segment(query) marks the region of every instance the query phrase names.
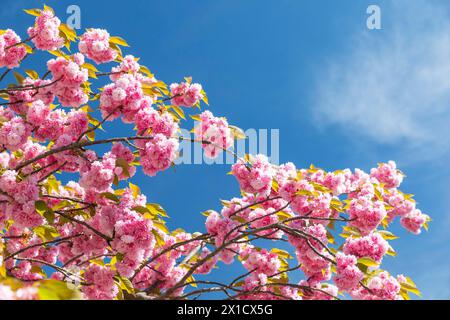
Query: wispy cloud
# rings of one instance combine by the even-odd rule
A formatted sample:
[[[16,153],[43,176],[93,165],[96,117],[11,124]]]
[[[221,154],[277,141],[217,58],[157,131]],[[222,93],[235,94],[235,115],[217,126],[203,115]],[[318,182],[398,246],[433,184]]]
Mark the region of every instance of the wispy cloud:
[[[402,152],[407,150],[415,153],[414,160],[435,160],[450,153],[450,21],[447,1],[414,1],[400,0],[382,6],[383,18],[383,30],[376,31],[364,30],[350,37],[348,50],[330,63],[318,83],[316,95],[318,101],[313,110],[317,124],[322,127],[331,124],[339,125],[357,138],[366,137],[377,143],[400,146]]]

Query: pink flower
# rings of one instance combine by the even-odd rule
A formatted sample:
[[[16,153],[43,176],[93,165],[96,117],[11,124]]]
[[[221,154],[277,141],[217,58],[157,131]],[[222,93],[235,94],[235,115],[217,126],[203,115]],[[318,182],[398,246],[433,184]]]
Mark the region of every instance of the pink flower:
[[[31,126],[25,122],[22,118],[18,117],[13,117],[10,121],[4,122],[0,129],[0,145],[2,145],[9,150],[14,151],[22,147],[26,142],[28,138],[31,134]]]
[[[197,83],[192,84],[185,82],[179,83],[181,84],[174,83],[170,85],[171,94],[172,98],[172,103],[177,106],[182,106],[191,107],[195,105],[204,97],[202,91],[202,86]]]
[[[391,220],[396,216],[403,217],[413,212],[416,208],[414,200],[410,199],[406,199],[404,195],[396,189],[392,189],[390,192],[384,195],[384,199],[390,206],[395,207],[388,212],[388,214]]]
[[[60,37],[59,27],[61,23],[59,19],[52,14],[54,13],[48,10],[44,10],[36,19],[35,22],[35,26],[28,29],[28,35],[33,38],[32,41],[37,49],[44,50],[55,50],[61,48],[64,44],[64,38]]]
[[[271,164],[268,161],[267,157],[263,155],[258,155],[252,158],[251,168],[240,158],[237,163],[232,166],[232,172],[238,180],[240,187],[244,192],[253,193],[261,195],[267,195],[270,193],[272,182],[272,180],[275,175],[275,171]]]
[[[312,289],[302,289],[303,297],[304,300],[332,300],[338,297],[338,289],[336,286],[326,283],[318,283],[313,285],[304,280],[303,280],[298,284],[304,286],[311,288]]]
[[[114,178],[115,162],[115,157],[108,157],[110,158],[105,158],[101,161],[94,161],[91,165],[89,170],[81,173],[81,177],[79,182],[82,187],[86,189],[93,189],[99,192],[107,191],[111,186],[113,182]]]
[[[11,69],[19,66],[22,59],[26,56],[27,52],[25,46],[21,45],[15,45],[21,42],[21,38],[11,29],[7,29],[4,33],[0,35],[0,67],[5,67],[5,66],[9,69]]]
[[[124,114],[123,122],[129,123],[133,121],[138,111],[146,107],[150,107],[153,101],[150,97],[144,95],[141,84],[133,75],[129,74],[122,75],[113,83],[106,85],[103,90],[100,97],[100,109],[104,118],[108,117],[109,122]]]
[[[290,227],[300,230],[304,235],[308,235],[315,238],[319,240],[324,244],[328,243],[327,234],[327,230],[323,225],[319,224],[313,224],[305,227],[303,221],[299,220],[290,223]],[[311,246],[318,250],[323,248],[321,244],[318,241],[311,239],[308,240],[304,237],[293,234],[289,234],[288,239],[289,243],[293,245],[296,249],[298,253],[305,253],[311,250]]]
[[[74,87],[70,87],[58,86],[55,90],[55,94],[56,94],[62,106],[68,106],[72,107],[77,108],[84,104],[88,103],[88,97],[84,90],[82,88]]]
[[[380,164],[378,168],[371,169],[371,176],[377,179],[381,183],[385,184],[386,188],[395,188],[399,186],[403,180],[403,174],[397,170],[395,161],[390,161],[386,164]]]
[[[27,121],[35,126],[40,126],[48,117],[50,113],[50,109],[48,105],[44,104],[41,100],[37,100],[31,104],[28,110],[27,117]]]
[[[135,57],[131,55],[126,55],[122,60],[119,66],[115,67],[112,68],[110,78],[112,81],[116,81],[120,77],[122,73],[128,73],[134,75],[132,76],[137,76],[138,73],[140,69],[140,66]]]
[[[280,165],[277,169],[275,178],[277,182],[280,187],[282,186],[290,180],[295,179],[297,176],[297,171],[295,165],[291,162],[284,164]]]
[[[361,286],[358,289],[351,292],[351,296],[356,299],[375,300],[395,300],[399,299],[400,285],[398,281],[387,272],[384,271],[372,277],[368,280],[366,285],[370,290],[370,292]]]
[[[211,211],[206,222],[206,228],[209,234],[215,237],[215,244],[217,248],[222,245],[224,241],[230,241],[238,235],[239,229],[236,222],[232,220],[227,218],[222,218],[216,211]],[[224,263],[228,264],[232,263],[235,255],[238,250],[239,246],[238,244],[232,244],[228,246],[221,252],[220,257]]]
[[[309,197],[308,195],[313,193],[315,190],[312,184],[310,184],[305,178],[300,180],[289,180],[281,185],[279,191],[279,195],[285,200],[291,202],[291,206],[293,211],[301,214],[306,214],[310,213],[311,207],[310,209]]]
[[[354,289],[358,285],[359,281],[363,279],[364,275],[357,266],[357,258],[352,255],[348,255],[338,252],[336,256],[336,266],[337,274],[334,280],[337,286],[341,290],[346,291],[350,291]]]
[[[19,114],[24,115],[28,112],[28,103],[40,100],[45,104],[49,104],[53,102],[55,96],[54,91],[53,85],[50,85],[52,81],[50,80],[43,80],[39,79],[35,80],[28,77],[24,80],[22,85],[31,85],[37,89],[24,90],[12,91],[9,92],[10,98],[10,109]]]
[[[400,222],[407,230],[415,234],[419,234],[421,233],[421,229],[426,223],[429,219],[429,217],[421,212],[418,208],[401,218]]]
[[[99,300],[111,300],[118,294],[118,289],[114,282],[114,271],[106,267],[103,267],[96,264],[90,264],[84,275],[85,281],[91,285],[87,286],[83,286],[82,290],[84,294],[88,299]]]
[[[139,217],[133,218],[129,217],[125,220],[116,221],[114,228],[115,232],[115,237],[111,244],[114,249],[123,254],[127,261],[124,261],[130,266],[129,270],[125,265],[121,274],[128,277],[132,275],[132,273],[144,259],[148,257],[155,244],[155,241],[152,232],[152,224],[151,220],[146,219]]]
[[[218,261],[218,255],[215,255],[215,256],[209,259],[199,267],[196,271],[197,274],[209,274],[216,265]],[[199,257],[199,259],[203,259],[211,253],[211,252],[207,247],[203,248],[201,253]]]
[[[86,113],[84,111],[80,110],[71,110],[67,115],[67,124],[64,129],[64,133],[70,136],[70,137],[77,138],[84,132],[88,129],[89,120]]]
[[[357,238],[350,237],[346,239],[343,249],[344,254],[353,255],[359,258],[364,257],[368,257],[372,259],[378,263],[381,263],[383,257],[389,249],[389,245],[387,241],[378,233],[372,233],[368,235],[363,237]]]
[[[67,59],[63,57],[59,57],[55,59],[52,59],[47,62],[47,66],[52,75],[55,82],[57,79],[57,87],[77,87],[81,86],[84,82],[88,80],[88,70],[84,68],[81,68],[81,66],[84,62],[83,56],[78,53]]]
[[[243,261],[243,266],[249,271],[253,270],[257,273],[262,273],[268,276],[274,275],[277,272],[281,265],[280,261],[277,254],[268,251],[264,249],[258,250],[252,246],[250,246],[243,250],[240,254]]]
[[[40,280],[43,278],[42,274],[34,272],[33,271],[32,269],[33,265],[28,261],[22,261],[17,264],[17,265],[11,272],[13,276],[25,281],[35,281]]]
[[[262,228],[274,224],[278,222],[278,217],[275,209],[271,208],[267,210],[257,208],[250,213],[248,218],[251,222],[250,226],[255,229]],[[266,236],[272,239],[281,238],[283,234],[281,230],[271,229],[266,229],[268,230],[263,230],[255,234]]]
[[[135,118],[135,121],[138,132],[143,135],[147,133],[152,134],[157,134],[159,133],[164,135],[168,138],[173,137],[178,130],[178,123],[174,121],[173,117],[170,113],[166,112],[159,112],[149,106],[140,109]]]
[[[157,172],[165,170],[170,167],[170,166],[177,157],[177,152],[179,145],[178,140],[171,138],[167,138],[161,134],[156,134],[152,139],[145,143],[144,150],[140,150],[140,158],[144,173],[150,176],[155,176]]]
[[[57,109],[50,112],[50,113],[43,122],[37,129],[35,133],[34,138],[35,138],[41,141],[51,140],[55,140],[62,135],[65,129],[65,125],[67,116],[65,112],[61,109]]]
[[[376,229],[381,222],[387,214],[386,210],[382,201],[372,201],[365,197],[360,197],[362,198],[353,199],[350,204],[349,215],[350,221],[351,219],[350,225],[358,228],[363,234],[367,234]]]
[[[52,59],[46,63],[53,77],[52,81],[55,83],[54,88],[55,95],[58,97],[62,105],[65,106],[78,107],[88,101],[88,97],[81,87],[82,84],[88,80],[88,70],[80,67],[84,62],[84,57],[78,53],[72,56],[68,59],[59,56],[57,59]]]
[[[90,29],[83,34],[80,38],[79,47],[79,51],[84,54],[89,58],[93,60],[98,64],[109,62],[114,60],[118,55],[116,51],[112,48],[111,48],[109,43],[110,37],[109,33],[105,30],[101,29]]]
[[[204,111],[200,116],[200,124],[195,127],[194,132],[197,139],[203,141],[202,146],[205,151],[205,155],[210,158],[214,158],[218,156],[222,150],[225,150],[231,147],[233,143],[233,137],[229,128],[228,123],[225,118],[220,118],[214,117],[210,111]]]

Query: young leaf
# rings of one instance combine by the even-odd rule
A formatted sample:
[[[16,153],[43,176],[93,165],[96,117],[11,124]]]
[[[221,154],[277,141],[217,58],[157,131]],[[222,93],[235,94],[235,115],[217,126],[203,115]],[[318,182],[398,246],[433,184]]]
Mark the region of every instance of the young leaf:
[[[122,46],[126,46],[127,47],[129,46],[127,42],[122,38],[121,37],[113,36],[112,38],[111,36],[109,42],[115,44]]]

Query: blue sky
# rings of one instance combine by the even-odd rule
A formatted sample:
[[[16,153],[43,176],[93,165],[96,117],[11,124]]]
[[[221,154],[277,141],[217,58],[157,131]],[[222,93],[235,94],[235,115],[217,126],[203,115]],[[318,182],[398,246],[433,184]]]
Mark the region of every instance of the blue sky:
[[[427,299],[450,298],[449,214],[450,152],[450,25],[448,1],[316,0],[232,0],[162,1],[136,0],[116,4],[110,1],[46,1],[64,21],[67,5],[74,4],[80,5],[82,28],[100,27],[125,38],[131,46],[125,52],[137,55],[161,79],[169,83],[179,81],[188,74],[202,84],[208,94],[212,112],[228,117],[229,122],[243,128],[280,129],[280,162],[293,161],[299,168],[311,164],[330,170],[349,167],[368,170],[381,161],[395,160],[407,176],[402,188],[405,192],[414,193],[421,209],[433,218],[429,231],[415,237],[395,225],[394,232],[401,237],[392,243],[399,256],[384,260],[384,267],[394,274],[405,273],[414,279]],[[169,225],[173,228],[182,227],[190,231],[203,230],[204,217],[199,212],[209,209],[219,210],[219,200],[239,195],[238,185],[232,176],[226,175],[230,167],[226,165],[184,165],[151,178],[138,174],[134,180],[151,201],[161,203],[171,215]],[[32,19],[19,9],[41,6],[29,5],[30,1],[3,0],[0,12],[1,28],[11,27],[23,36]],[[382,30],[367,30],[366,25],[368,4],[379,4],[382,14]],[[127,130],[121,125],[108,125],[108,134],[120,135]],[[227,274],[228,267],[220,265],[219,275]]]

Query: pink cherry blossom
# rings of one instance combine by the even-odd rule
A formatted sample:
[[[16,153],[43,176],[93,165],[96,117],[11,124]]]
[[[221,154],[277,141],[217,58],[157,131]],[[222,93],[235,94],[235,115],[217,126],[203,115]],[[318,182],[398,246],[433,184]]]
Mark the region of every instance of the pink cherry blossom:
[[[78,107],[88,101],[88,98],[86,94],[80,86],[88,80],[88,70],[81,67],[84,62],[84,57],[78,53],[68,59],[61,57],[49,60],[47,64],[49,70],[52,74],[55,85],[54,91],[63,106]]]
[[[205,155],[210,158],[214,158],[218,156],[222,150],[225,150],[231,147],[233,143],[233,138],[228,123],[225,118],[220,118],[214,117],[210,111],[204,111],[200,116],[200,124],[197,125],[194,130],[195,136],[198,140],[202,141],[202,146],[205,151]]]
[[[93,60],[98,64],[109,62],[114,60],[117,56],[117,52],[111,48],[109,43],[110,39],[110,35],[106,30],[102,29],[90,29],[83,34],[80,38],[79,47],[79,51],[85,55],[89,58]]]
[[[25,122],[22,118],[18,117],[14,117],[9,121],[5,122],[0,128],[0,145],[2,145],[8,149],[13,151],[18,149],[24,145],[31,134],[31,126]]]
[[[378,233],[373,233],[363,237],[356,238],[351,237],[347,238],[343,248],[344,253],[347,254],[356,256],[358,258],[364,257],[368,257],[379,263],[381,263],[383,257],[389,249],[389,245],[387,241]]]
[[[178,123],[174,121],[173,117],[170,113],[166,112],[156,111],[153,107],[147,106],[139,110],[135,118],[136,127],[141,134],[143,134],[147,132],[151,134],[162,134],[169,138],[174,136],[178,130]]]
[[[376,178],[380,182],[385,184],[387,188],[395,188],[399,186],[403,180],[403,174],[397,170],[396,164],[394,161],[390,161],[386,164],[380,164],[378,168],[373,168],[371,171],[371,176]]]
[[[241,188],[244,192],[253,193],[263,195],[268,195],[270,192],[272,181],[275,175],[276,171],[268,161],[267,157],[263,155],[256,155],[252,160],[251,167],[247,164],[241,159],[236,163],[232,167],[232,171],[233,175],[237,178]]]
[[[106,299],[110,300],[114,298],[118,292],[118,289],[114,282],[114,271],[110,270],[109,268],[100,266],[96,264],[91,264],[85,273],[84,278],[91,285],[83,286],[83,292],[88,299],[102,300]]]
[[[192,84],[185,82],[183,82],[178,84],[176,83],[171,84],[170,87],[172,99],[172,103],[177,106],[182,106],[191,107],[197,104],[204,96],[202,92],[202,86],[197,83]]]
[[[27,113],[27,121],[31,123],[35,126],[40,126],[48,117],[51,111],[48,105],[44,104],[45,103],[40,100],[36,100],[38,101],[33,102],[30,106]]]
[[[21,60],[26,56],[27,52],[25,46],[21,45],[16,45],[21,42],[21,38],[11,29],[7,29],[4,33],[0,35],[0,67],[6,67],[9,69],[15,68],[19,66]]]
[[[428,222],[429,218],[428,216],[422,213],[419,209],[415,209],[406,215],[401,218],[401,224],[409,231],[415,234],[420,234],[421,232],[421,228]]]
[[[145,143],[142,150],[140,152],[140,158],[144,173],[150,176],[155,176],[157,172],[167,170],[173,162],[177,156],[177,152],[179,145],[178,140],[171,138],[166,138],[163,134],[158,133],[152,139]]]
[[[115,82],[105,86],[100,98],[100,108],[104,118],[108,117],[109,122],[124,114],[124,122],[129,123],[133,121],[136,114],[143,108],[151,106],[153,102],[151,98],[147,96],[144,97],[141,84],[132,74],[123,74]]]
[[[339,252],[336,256],[337,270],[337,274],[334,280],[340,290],[346,291],[350,291],[354,289],[363,278],[364,274],[360,271],[356,264],[357,260],[355,256],[343,254],[344,253]]]
[[[43,10],[37,18],[36,16],[35,26],[28,29],[28,33],[37,49],[44,50],[56,50],[60,48],[64,45],[64,39],[60,35],[59,27],[61,23],[58,17],[54,16],[53,12],[49,10]]]
[[[371,201],[367,198],[364,197],[360,198],[351,200],[349,211],[350,224],[351,225],[358,228],[362,233],[367,234],[376,229],[381,222],[387,214],[384,204],[380,201]]]

